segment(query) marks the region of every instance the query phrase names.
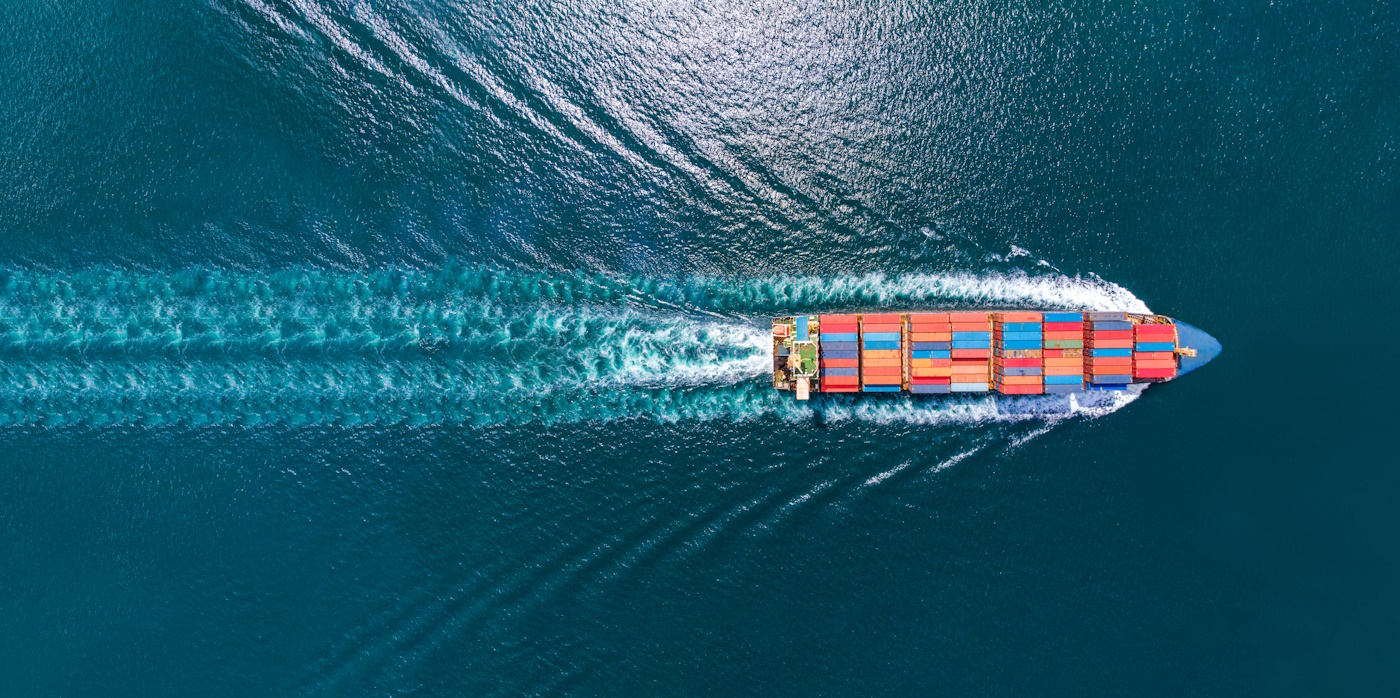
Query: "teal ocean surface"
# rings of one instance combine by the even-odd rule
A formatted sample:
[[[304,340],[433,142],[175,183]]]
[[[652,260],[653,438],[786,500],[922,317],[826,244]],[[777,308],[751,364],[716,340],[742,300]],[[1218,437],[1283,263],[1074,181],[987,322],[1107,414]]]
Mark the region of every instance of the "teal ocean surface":
[[[1400,688],[1400,463],[1395,436],[1400,251],[1400,6],[1389,2],[1237,3],[516,3],[203,0],[189,3],[19,0],[0,20],[0,686],[7,695],[1390,695]],[[1222,340],[1223,356],[1194,374],[1133,396],[913,399],[824,396],[802,404],[770,387],[769,317],[792,313],[971,307],[1151,310],[1195,324]]]

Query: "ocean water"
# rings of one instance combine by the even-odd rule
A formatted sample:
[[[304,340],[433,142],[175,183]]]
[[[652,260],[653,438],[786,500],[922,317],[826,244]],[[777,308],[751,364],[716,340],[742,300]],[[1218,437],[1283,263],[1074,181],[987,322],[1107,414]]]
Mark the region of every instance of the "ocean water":
[[[0,19],[0,694],[12,695],[1387,695],[1400,687],[1400,477],[1391,350],[1400,340],[1400,6],[1388,2],[1236,3],[517,3],[200,0],[191,3],[19,0]],[[1196,324],[1223,341],[1224,355],[1197,373],[1135,395],[924,400],[827,396],[801,405],[768,385],[768,317],[803,312],[948,307],[1148,309]]]

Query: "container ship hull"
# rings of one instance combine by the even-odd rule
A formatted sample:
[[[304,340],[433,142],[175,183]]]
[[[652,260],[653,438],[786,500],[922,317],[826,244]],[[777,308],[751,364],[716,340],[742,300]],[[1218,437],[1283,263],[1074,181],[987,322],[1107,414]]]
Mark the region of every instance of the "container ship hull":
[[[772,319],[774,388],[796,392],[798,400],[807,400],[811,393],[881,393],[927,395],[970,393],[1032,395],[1139,389],[1142,385],[1172,380],[1205,365],[1222,351],[1218,341],[1193,326],[1162,315],[1095,311],[980,310],[976,311],[804,315]]]

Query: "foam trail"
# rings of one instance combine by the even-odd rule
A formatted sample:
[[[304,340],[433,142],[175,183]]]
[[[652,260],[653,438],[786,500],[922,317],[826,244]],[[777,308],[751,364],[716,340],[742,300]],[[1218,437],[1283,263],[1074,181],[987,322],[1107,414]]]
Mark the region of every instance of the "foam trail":
[[[1004,273],[746,280],[618,278],[584,273],[552,275],[463,267],[429,270],[394,269],[362,273],[310,269],[263,273],[197,269],[158,274],[123,270],[85,270],[63,274],[0,269],[0,425],[133,425],[478,424],[563,422],[641,417],[663,421],[758,418],[853,420],[933,426],[1031,420],[1112,412],[1132,398],[958,398],[933,401],[832,398],[803,406],[772,390],[765,379],[771,361],[765,313],[794,309],[992,304],[1011,306],[1146,308],[1131,293],[1100,280]]]

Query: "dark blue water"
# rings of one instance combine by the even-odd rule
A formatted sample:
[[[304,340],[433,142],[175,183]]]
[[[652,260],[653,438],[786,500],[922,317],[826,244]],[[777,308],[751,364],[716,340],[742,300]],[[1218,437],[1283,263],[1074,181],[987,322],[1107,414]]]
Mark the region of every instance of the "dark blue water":
[[[580,5],[222,0],[189,3],[20,1],[0,17],[0,653],[0,684],[7,695],[471,695],[1390,694],[1400,685],[1400,467],[1394,435],[1400,199],[1400,10],[1387,2],[794,4]],[[790,401],[767,385],[767,317],[805,311],[968,306],[1150,309],[1196,324],[1222,339],[1225,355],[1196,374],[1129,399],[1069,404],[1056,398]]]

